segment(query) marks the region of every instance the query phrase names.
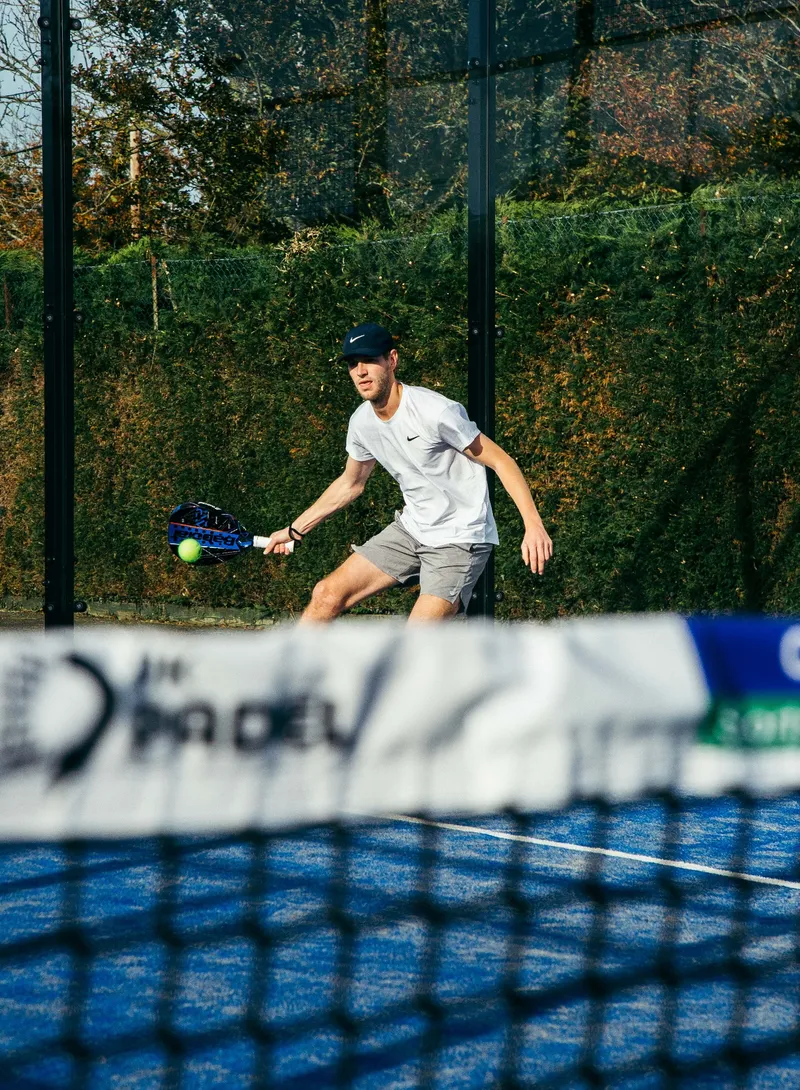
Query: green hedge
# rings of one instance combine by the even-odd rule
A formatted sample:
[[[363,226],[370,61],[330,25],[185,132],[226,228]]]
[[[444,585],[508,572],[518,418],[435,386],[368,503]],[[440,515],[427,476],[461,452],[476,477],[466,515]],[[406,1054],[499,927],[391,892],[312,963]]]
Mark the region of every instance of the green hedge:
[[[506,595],[500,614],[516,618],[623,609],[800,611],[796,530],[800,520],[800,465],[794,433],[800,398],[797,376],[798,318],[797,242],[800,192],[743,189],[725,196],[700,191],[683,205],[621,209],[507,203],[499,207],[498,322],[506,332],[498,347],[497,437],[522,464],[555,542],[556,556],[544,580],[526,573],[519,559],[520,524],[512,505],[498,490],[498,579]],[[304,233],[282,247],[255,251],[159,251],[154,265],[158,330],[154,329],[153,266],[143,245],[77,271],[75,297],[84,317],[77,340],[77,590],[87,598],[178,600],[220,606],[265,603],[278,614],[301,610],[314,582],[389,518],[400,497],[394,481],[378,469],[359,502],[319,528],[288,562],[254,557],[217,569],[193,570],[172,560],[163,543],[167,512],[178,501],[200,496],[231,509],[258,533],[280,526],[310,502],[343,466],[346,421],[358,400],[335,355],[345,329],[370,318],[389,325],[401,339],[401,377],[466,399],[466,222],[449,212],[415,236],[332,228]],[[32,259],[0,254],[13,313],[1,332],[0,500],[3,516],[1,593],[23,597],[41,592],[41,354],[39,272]],[[391,609],[407,609],[412,597],[401,591],[389,596]]]

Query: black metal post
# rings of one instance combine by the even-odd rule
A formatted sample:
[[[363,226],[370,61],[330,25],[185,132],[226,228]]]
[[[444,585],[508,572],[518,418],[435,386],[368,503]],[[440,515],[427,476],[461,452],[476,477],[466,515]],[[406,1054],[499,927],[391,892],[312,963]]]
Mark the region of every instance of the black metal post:
[[[74,390],[71,98],[69,0],[41,0],[40,19],[42,54],[42,158],[43,180],[44,279],[45,585],[45,627],[72,626],[74,603]]]
[[[590,154],[591,142],[590,66],[594,55],[595,0],[577,0],[573,44],[571,54],[567,93],[567,108],[565,122],[565,139],[567,170],[570,178],[585,165]]]
[[[366,34],[366,76],[357,93],[356,100],[355,195],[356,215],[360,218],[373,218],[387,225],[391,220],[385,186],[388,169],[389,79],[389,27],[388,0],[364,0],[364,26]]]
[[[469,69],[468,192],[468,408],[470,416],[488,437],[494,438],[495,414],[495,188],[494,166],[495,146],[495,78],[493,72],[496,19],[496,0],[470,0],[468,35]],[[495,601],[493,557],[476,587],[469,613],[493,617]],[[493,475],[489,474],[490,498],[494,493]]]

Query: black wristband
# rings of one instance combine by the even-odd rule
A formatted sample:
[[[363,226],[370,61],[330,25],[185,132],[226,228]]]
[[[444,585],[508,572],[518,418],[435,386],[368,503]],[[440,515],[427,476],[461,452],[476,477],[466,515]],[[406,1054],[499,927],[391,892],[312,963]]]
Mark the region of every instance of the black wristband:
[[[288,527],[288,531],[291,539],[296,543],[301,543],[305,535],[298,530],[290,523]]]

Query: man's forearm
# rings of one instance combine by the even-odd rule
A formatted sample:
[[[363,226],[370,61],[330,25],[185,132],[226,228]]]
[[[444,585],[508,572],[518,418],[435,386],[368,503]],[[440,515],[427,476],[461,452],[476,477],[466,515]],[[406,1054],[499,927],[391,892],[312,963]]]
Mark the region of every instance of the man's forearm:
[[[503,486],[517,507],[527,529],[543,525],[535,504],[529,487],[518,465],[509,455],[505,455],[496,465],[495,470]]]
[[[363,491],[363,484],[351,484],[341,476],[335,480],[310,507],[293,519],[292,524],[299,532],[305,534],[334,514],[348,505],[361,495]]]

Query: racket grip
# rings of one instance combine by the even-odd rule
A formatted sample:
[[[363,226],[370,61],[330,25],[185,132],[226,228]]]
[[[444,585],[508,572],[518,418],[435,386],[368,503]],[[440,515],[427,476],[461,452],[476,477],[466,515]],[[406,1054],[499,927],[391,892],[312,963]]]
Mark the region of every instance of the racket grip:
[[[254,535],[253,540],[253,548],[263,550],[267,548],[271,542],[272,538]],[[290,553],[294,551],[294,542],[287,542],[287,551]]]

